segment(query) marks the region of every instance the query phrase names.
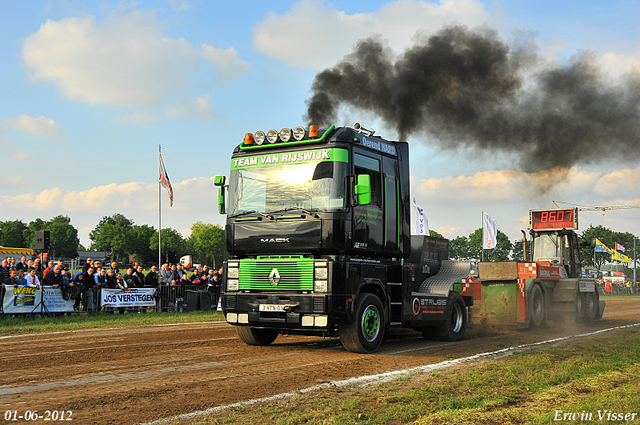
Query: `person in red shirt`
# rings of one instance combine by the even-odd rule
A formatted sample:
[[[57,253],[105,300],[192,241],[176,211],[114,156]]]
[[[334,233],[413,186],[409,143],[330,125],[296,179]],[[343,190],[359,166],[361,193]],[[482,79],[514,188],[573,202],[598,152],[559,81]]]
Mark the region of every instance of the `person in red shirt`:
[[[611,282],[610,281],[606,281],[605,284],[605,291],[606,295],[611,295],[612,290],[611,286]]]

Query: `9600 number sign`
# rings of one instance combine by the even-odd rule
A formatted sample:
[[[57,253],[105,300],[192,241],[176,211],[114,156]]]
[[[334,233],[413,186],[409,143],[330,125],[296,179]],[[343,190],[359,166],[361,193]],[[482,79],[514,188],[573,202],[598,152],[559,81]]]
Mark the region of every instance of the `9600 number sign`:
[[[6,410],[4,416],[4,421],[17,421],[21,420],[28,421],[35,421],[39,420],[50,421],[71,421],[72,419],[73,412],[69,410],[47,410],[42,413],[36,410],[27,410],[22,413],[15,410]]]

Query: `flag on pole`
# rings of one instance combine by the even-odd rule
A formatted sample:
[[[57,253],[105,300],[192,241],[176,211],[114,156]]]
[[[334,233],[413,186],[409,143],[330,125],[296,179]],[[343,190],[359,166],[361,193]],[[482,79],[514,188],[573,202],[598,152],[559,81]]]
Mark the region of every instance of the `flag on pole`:
[[[497,242],[497,224],[494,218],[483,212],[483,249],[495,249]]]
[[[611,254],[611,250],[598,239],[596,237],[596,241],[595,252],[606,253],[604,252],[609,253]]]
[[[159,154],[159,181],[163,187],[165,187],[168,191],[170,203],[171,208],[173,204],[173,190],[167,173],[165,168],[161,154]]]
[[[424,209],[420,207],[416,204],[415,197],[413,203],[413,208],[414,212],[413,217],[413,224],[412,235],[430,235],[428,224],[428,220],[424,214]]]
[[[624,252],[625,250],[624,246],[623,246],[620,244],[616,242],[615,245],[615,250]]]

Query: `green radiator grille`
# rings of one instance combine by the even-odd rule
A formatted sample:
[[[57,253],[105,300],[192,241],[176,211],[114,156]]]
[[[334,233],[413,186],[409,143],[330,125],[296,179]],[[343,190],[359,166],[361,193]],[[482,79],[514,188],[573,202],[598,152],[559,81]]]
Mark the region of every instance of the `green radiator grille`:
[[[314,264],[313,259],[297,257],[258,257],[258,259],[246,259],[240,260],[239,269],[239,289],[289,291],[313,291]]]

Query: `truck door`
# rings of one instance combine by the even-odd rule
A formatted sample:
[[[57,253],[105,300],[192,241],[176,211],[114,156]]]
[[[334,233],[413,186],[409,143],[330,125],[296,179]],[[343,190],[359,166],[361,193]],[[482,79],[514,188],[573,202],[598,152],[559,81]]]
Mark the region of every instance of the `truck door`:
[[[385,228],[384,233],[385,247],[388,252],[396,254],[399,250],[398,224],[399,210],[398,187],[397,172],[396,168],[397,160],[383,156],[384,197]]]
[[[354,151],[354,175],[367,174],[370,176],[371,188],[371,203],[368,205],[359,205],[355,207],[353,212],[354,216],[353,224],[354,228],[353,235],[353,246],[356,250],[380,252],[384,250],[385,243],[384,236],[384,217],[382,205],[383,198],[382,189],[382,171],[380,155],[371,154],[368,152],[359,153]]]

